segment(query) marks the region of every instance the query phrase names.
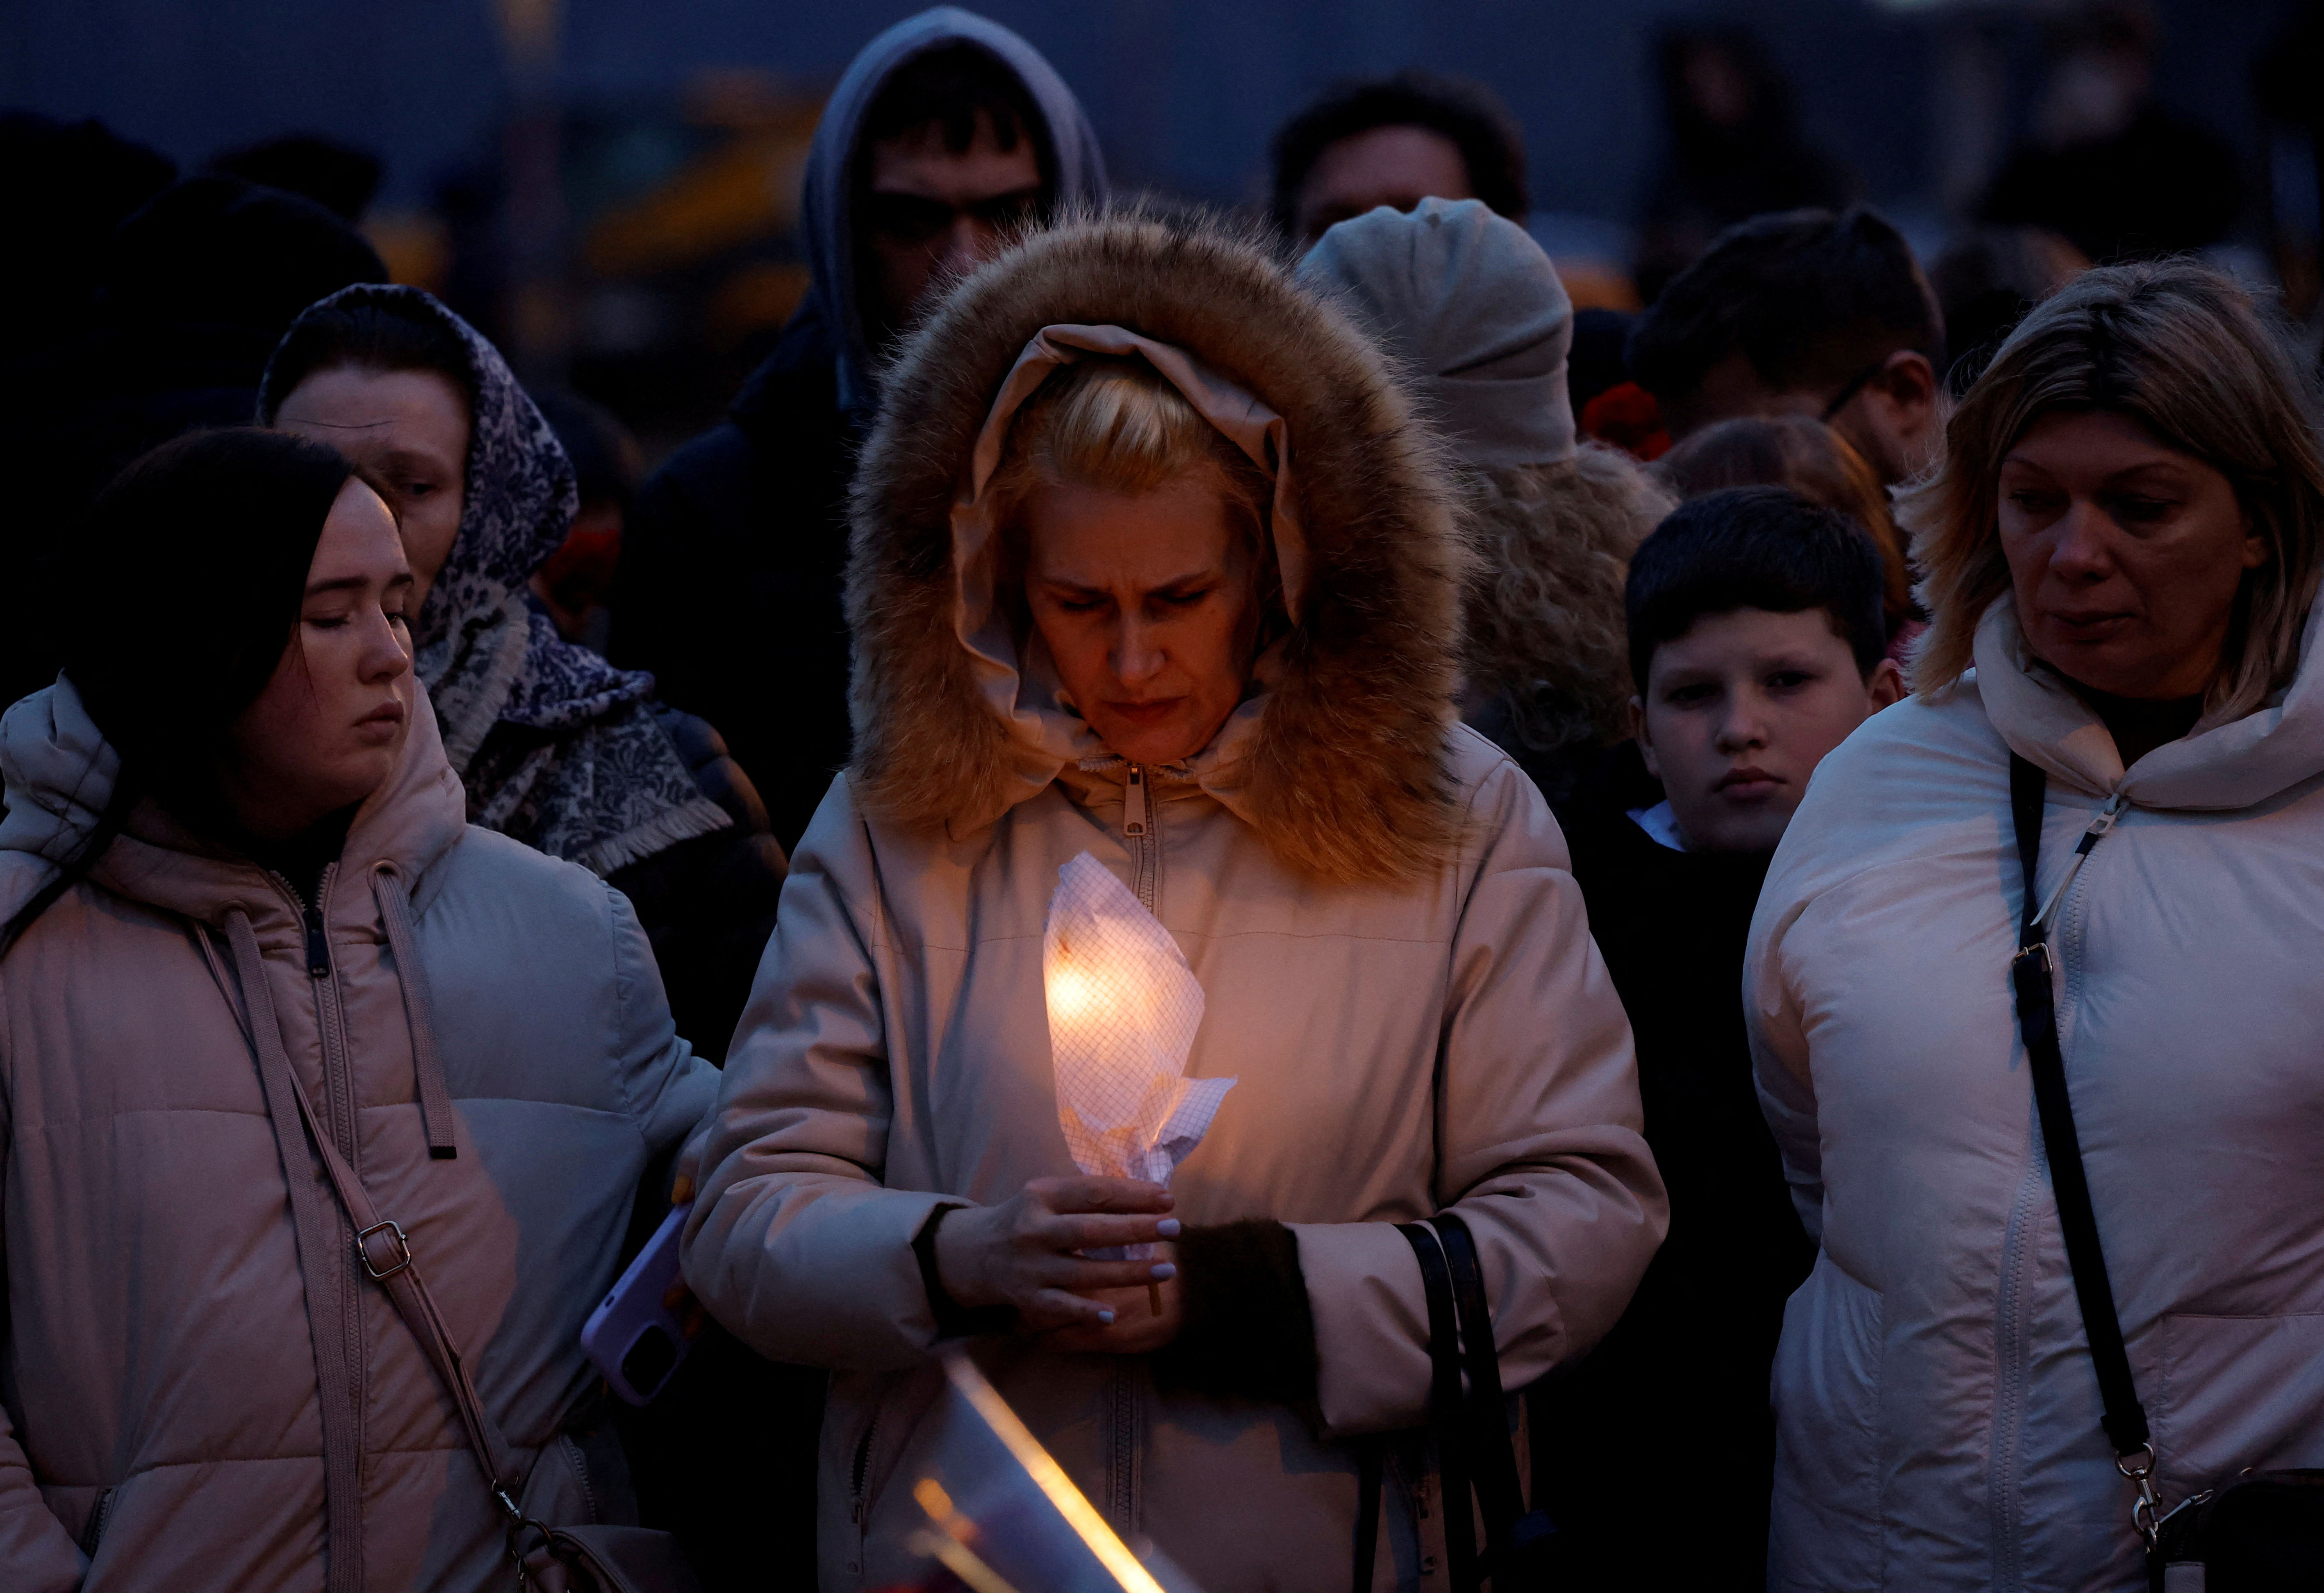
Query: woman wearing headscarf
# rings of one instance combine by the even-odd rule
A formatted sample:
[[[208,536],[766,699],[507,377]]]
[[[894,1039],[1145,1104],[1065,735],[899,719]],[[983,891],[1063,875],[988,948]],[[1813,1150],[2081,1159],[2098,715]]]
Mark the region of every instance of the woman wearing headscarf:
[[[1573,311],[1552,262],[1524,229],[1474,200],[1428,199],[1408,213],[1383,207],[1331,227],[1300,263],[1302,280],[1343,297],[1361,322],[1416,375],[1422,401],[1440,425],[1460,468],[1482,557],[1471,574],[1464,606],[1465,719],[1517,760],[1554,804],[1565,799],[1594,753],[1625,734],[1629,683],[1622,596],[1628,557],[1676,501],[1622,451],[1577,438],[1566,378]]]
[[[2140,1529],[2249,1469],[2324,1465],[2324,682],[2313,603],[2324,522],[2324,457],[2307,382],[2245,291],[2209,270],[2181,263],[2094,270],[2030,313],[1949,419],[1944,468],[1909,512],[1933,624],[1914,663],[1914,697],[1874,717],[1822,762],[1776,853],[1753,924],[1744,983],[1760,1096],[1819,1257],[1787,1312],[1773,1382],[1778,1435],[1769,1582],[1779,1589],[2123,1590],[2148,1587]],[[2121,1359],[2093,1354],[2118,1323]],[[2089,1221],[2095,1255],[2065,1237]]]
[[[835,1369],[825,1433],[819,1552],[826,1588],[868,1588],[908,1579],[915,1482],[938,1438],[939,1346],[963,1343],[1117,1531],[1151,1540],[1211,1591],[1345,1585],[1361,1547],[1379,1587],[1414,1587],[1444,1552],[1422,1445],[1396,1441],[1379,1537],[1359,1545],[1362,1452],[1423,1420],[1431,1377],[1423,1275],[1400,1224],[1454,1211],[1476,1236],[1507,1382],[1517,1386],[1584,1351],[1621,1309],[1663,1230],[1663,1192],[1641,1138],[1628,1027],[1593,947],[1554,824],[1522,772],[1452,714],[1464,553],[1452,485],[1383,357],[1348,320],[1297,287],[1260,245],[1189,224],[1125,216],[1040,233],[965,280],[909,338],[889,377],[853,502],[856,756],[804,840],[707,1145],[685,1266],[710,1311],[765,1353]],[[1075,1173],[1045,991],[1044,926],[1064,869],[1084,855],[1166,931],[1204,996],[1185,1075],[1231,1085],[1171,1184]],[[1093,1260],[1082,1249],[1160,1240],[1161,1260]]]
[[[304,312],[278,347],[261,390],[261,422],[329,443],[349,456],[395,511],[414,570],[416,668],[442,725],[446,755],[466,789],[471,821],[590,869],[632,898],[670,982],[672,1006],[685,1032],[709,1055],[722,1054],[770,928],[785,865],[756,794],[709,725],[659,706],[650,674],[621,670],[563,637],[529,593],[530,577],[562,546],[578,509],[573,470],[553,431],[493,345],[429,295],[415,288],[363,285],[332,295]]]

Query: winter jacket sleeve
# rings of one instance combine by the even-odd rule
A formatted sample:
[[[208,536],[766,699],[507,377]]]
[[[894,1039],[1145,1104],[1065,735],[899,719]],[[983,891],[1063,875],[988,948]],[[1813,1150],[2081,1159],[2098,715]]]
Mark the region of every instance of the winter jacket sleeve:
[[[1459,1211],[1477,1239],[1508,1388],[1521,1387],[1591,1348],[1624,1310],[1668,1225],[1665,1188],[1646,1147],[1628,1021],[1593,942],[1563,838],[1536,789],[1503,758],[1475,788],[1462,870],[1466,898],[1449,953],[1438,1068],[1436,1203]],[[1408,1427],[1423,1421],[1430,1377],[1424,1288],[1413,1253],[1390,1222],[1293,1226],[1317,1334],[1320,1407],[1327,1431],[1342,1434]]]
[[[47,1507],[33,1476],[28,1458],[15,1437],[12,1415],[0,1406],[0,1585],[14,1593],[70,1593],[81,1585],[88,1563],[61,1523]],[[0,1091],[0,1188],[5,1187],[5,1149],[12,1131],[5,1091]],[[0,1309],[0,1357],[7,1353],[5,1309]],[[5,1277],[5,1251],[0,1248],[0,1280]]]
[[[679,1144],[700,1125],[715,1095],[718,1071],[678,1035],[650,944],[627,897],[607,887],[618,997],[612,1055],[627,1102],[653,1157]]]
[[[1810,1238],[1821,1242],[1823,1198],[1820,1128],[1807,1041],[1799,1007],[1784,967],[1784,938],[1808,905],[1784,868],[1780,852],[1754,918],[1745,960],[1743,994],[1755,1081],[1762,1110],[1779,1149],[1795,1209]]]
[[[685,1275],[698,1298],[731,1331],[770,1358],[844,1371],[906,1367],[922,1358],[938,1333],[912,1243],[937,1204],[959,1204],[957,1198],[882,1187],[893,1095],[868,910],[876,898],[870,840],[841,780],[835,786],[791,863],[776,929],[723,1081],[702,1165],[707,1172],[685,1236]]]

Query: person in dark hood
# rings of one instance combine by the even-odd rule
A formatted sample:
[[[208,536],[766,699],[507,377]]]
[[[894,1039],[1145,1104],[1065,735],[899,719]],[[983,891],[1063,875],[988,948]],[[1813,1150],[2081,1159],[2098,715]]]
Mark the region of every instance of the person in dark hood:
[[[470,821],[589,869],[630,896],[664,967],[680,1030],[708,1056],[722,1055],[770,926],[784,866],[755,795],[707,725],[660,709],[650,674],[621,670],[562,636],[529,592],[531,576],[561,548],[579,510],[575,472],[552,428],[490,343],[418,288],[364,285],[333,295],[298,318],[267,369],[257,410],[262,423],[329,443],[352,458],[395,511],[414,576],[414,664],[441,724],[447,757],[466,787]]]
[[[644,485],[627,529],[610,645],[616,662],[653,671],[668,701],[722,726],[736,758],[765,796],[779,839],[794,843],[848,754],[848,640],[841,606],[847,491],[856,444],[875,404],[880,355],[938,284],[995,253],[1012,227],[1069,205],[1102,203],[1107,183],[1093,131],[1076,99],[1043,58],[1016,33],[964,10],[940,6],[898,23],[868,44],[836,86],[813,142],[804,189],[802,232],[814,286],[771,355],[743,387],[725,422],[680,448]]]
[[[15,524],[60,529],[74,527],[99,491],[129,462],[188,429],[248,423],[269,355],[304,307],[353,282],[384,282],[388,271],[362,235],[314,201],[226,176],[201,176],[171,183],[120,223],[106,246],[86,328],[54,360],[55,381],[39,385],[40,403],[11,399],[20,424],[8,429],[5,447],[23,498],[11,507]],[[60,655],[41,618],[56,573],[42,548],[10,567],[34,622],[8,644],[8,701],[50,683]]]

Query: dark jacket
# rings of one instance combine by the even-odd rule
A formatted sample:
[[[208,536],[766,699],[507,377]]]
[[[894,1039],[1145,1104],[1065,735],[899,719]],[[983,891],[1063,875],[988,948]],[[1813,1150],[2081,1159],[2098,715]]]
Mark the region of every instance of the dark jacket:
[[[616,663],[652,670],[661,697],[720,726],[729,750],[764,798],[777,840],[792,846],[848,753],[848,642],[840,594],[846,552],[845,497],[856,438],[837,404],[833,347],[812,308],[793,322],[771,357],[750,380],[724,423],[683,446],[644,484],[625,528],[610,649]]]
[[[653,672],[664,700],[715,723],[766,800],[778,840],[794,847],[849,751],[847,630],[840,600],[846,553],[846,493],[860,434],[874,405],[874,351],[857,305],[852,194],[862,130],[881,89],[898,69],[927,51],[965,43],[982,49],[1018,77],[1046,123],[1036,138],[1056,203],[1102,203],[1107,187],[1094,134],[1076,100],[1037,51],[1009,30],[957,8],[938,7],[901,22],[868,43],[833,92],[808,156],[800,229],[814,282],[807,299],[763,366],[750,378],[725,422],[684,446],[645,483],[626,529],[610,647],[617,663]]]
[[[785,852],[770,833],[765,805],[715,728],[701,719],[658,705],[655,715],[704,793],[734,820],[731,826],[678,843],[610,874],[607,881],[630,898],[652,945],[678,1027],[702,1055],[723,1060],[775,921],[775,909],[788,866]]]
[[[97,238],[108,189],[116,204],[168,167],[160,158],[124,145],[103,153],[98,132],[41,145],[14,119],[0,151],[23,161],[63,163],[66,186],[85,190],[78,218],[42,213],[10,214],[32,254],[53,249],[65,269],[80,272],[81,297],[9,305],[9,334],[0,340],[0,468],[12,484],[10,507],[0,520],[0,562],[10,573],[0,595],[0,705],[51,684],[59,668],[57,596],[76,584],[74,529],[97,493],[132,459],[191,428],[250,423],[261,373],[282,332],[308,304],[354,281],[384,281],[387,271],[363,235],[311,200],[223,176],[204,176],[170,184]]]
[[[1628,1585],[1730,1590],[1764,1585],[1774,1438],[1767,1385],[1785,1300],[1805,1277],[1815,1254],[1792,1207],[1779,1157],[1755,1095],[1740,993],[1744,945],[1769,856],[1682,853],[1651,838],[1628,813],[1663,800],[1631,741],[1605,755],[1559,812],[1593,934],[1633,1024],[1648,1142],[1671,1192],[1671,1229],[1627,1313],[1572,1376],[1536,1389],[1533,1409],[1536,1495],[1558,1523],[1566,1576],[1577,1586]]]

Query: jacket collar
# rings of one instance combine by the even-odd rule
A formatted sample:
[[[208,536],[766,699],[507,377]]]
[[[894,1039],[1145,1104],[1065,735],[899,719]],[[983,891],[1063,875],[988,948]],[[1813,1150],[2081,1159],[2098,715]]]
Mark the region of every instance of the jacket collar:
[[[1975,635],[1975,680],[1988,719],[2015,751],[2078,789],[2103,796],[2119,792],[2137,806],[2159,809],[2232,810],[2251,806],[2324,771],[2324,672],[2314,667],[2320,604],[2311,609],[2301,643],[2301,662],[2292,682],[2248,715],[2223,724],[2200,726],[2195,733],[2155,749],[2125,769],[2107,728],[2053,670],[2033,657],[2016,619],[2013,597],[2005,593],[1987,612]]]
[[[52,866],[61,864],[96,827],[111,795],[120,765],[69,679],[19,702],[0,723],[0,762],[7,781],[8,815],[0,827],[0,850],[32,852]],[[142,804],[89,876],[115,894],[212,925],[221,925],[231,907],[244,906],[263,930],[290,907],[259,865],[192,834],[158,805]],[[425,908],[432,866],[458,841],[466,826],[466,795],[445,758],[435,717],[424,693],[414,692],[411,730],[390,779],[356,812],[339,860],[341,875],[390,864],[410,884],[417,908]],[[372,912],[366,889],[337,897],[367,922]]]

